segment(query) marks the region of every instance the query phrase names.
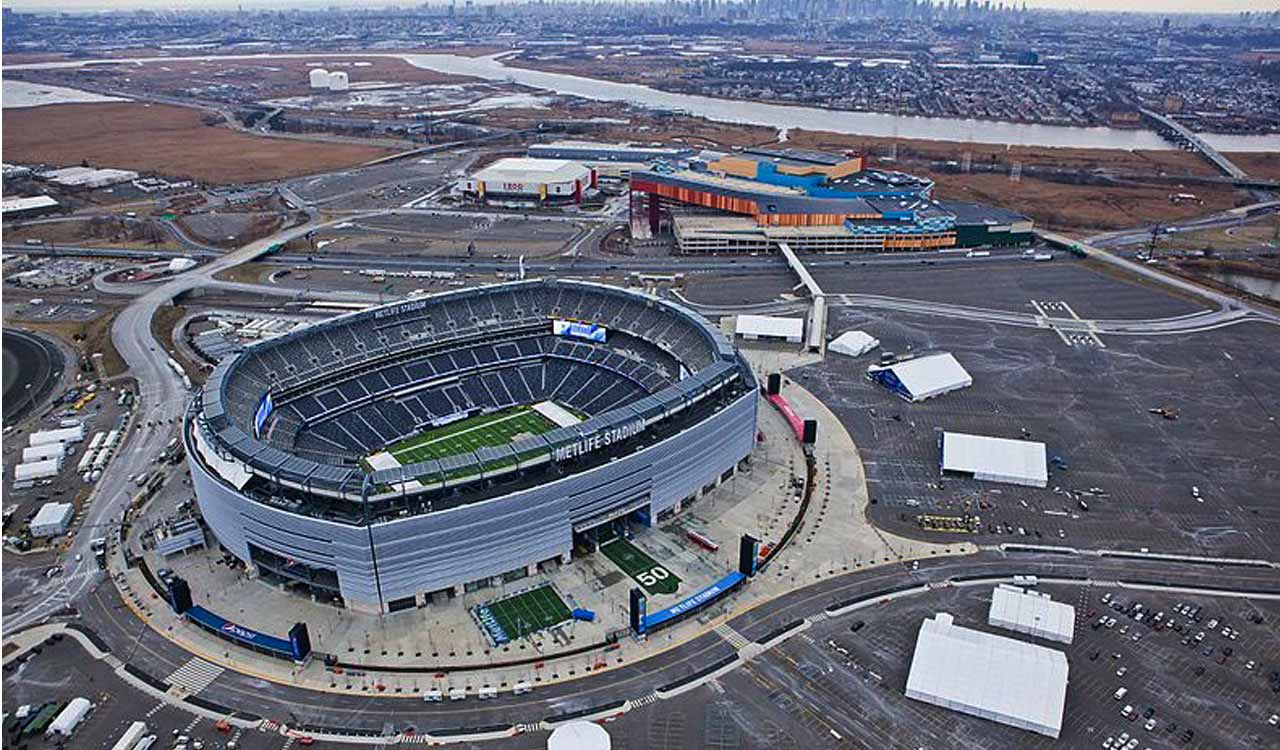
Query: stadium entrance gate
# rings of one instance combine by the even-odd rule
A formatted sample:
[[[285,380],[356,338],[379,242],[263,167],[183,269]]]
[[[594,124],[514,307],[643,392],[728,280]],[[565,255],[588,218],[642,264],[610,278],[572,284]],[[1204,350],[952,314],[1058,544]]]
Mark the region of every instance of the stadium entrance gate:
[[[647,527],[652,526],[651,499],[647,493],[640,498],[587,519],[578,522],[573,525],[573,539],[574,549],[583,548],[590,552],[598,551],[600,544],[619,536],[629,536],[629,530],[632,523]]]

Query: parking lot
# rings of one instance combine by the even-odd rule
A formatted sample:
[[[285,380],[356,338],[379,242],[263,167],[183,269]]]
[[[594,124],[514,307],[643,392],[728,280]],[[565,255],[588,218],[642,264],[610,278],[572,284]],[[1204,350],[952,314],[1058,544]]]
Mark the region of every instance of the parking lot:
[[[935,539],[957,535],[921,531],[917,516],[978,516],[978,543],[1013,541],[1245,557],[1272,557],[1280,534],[1280,509],[1268,500],[1280,493],[1280,467],[1274,460],[1280,402],[1274,371],[1280,355],[1273,327],[1252,323],[1192,335],[1103,338],[1107,348],[1064,341],[1053,332],[915,314],[835,308],[830,333],[861,329],[882,340],[881,351],[904,352],[950,351],[973,377],[974,386],[919,403],[909,403],[864,378],[875,353],[855,360],[835,355],[791,374],[831,407],[854,437],[867,471],[874,521],[895,532]],[[939,436],[943,430],[1045,442],[1052,462],[1047,489],[939,477]],[[1087,318],[1093,301],[1073,304]],[[1173,420],[1151,410],[1171,411]]]
[[[39,735],[15,741],[6,726],[4,748],[39,750],[46,748],[74,748],[78,750],[108,750],[134,720],[146,722],[148,732],[158,738],[152,750],[169,750],[180,744],[179,738],[188,737],[188,750],[224,750],[233,739],[237,750],[282,750],[298,746],[297,742],[276,734],[233,728],[226,732],[217,731],[213,721],[182,710],[137,689],[117,676],[105,663],[88,658],[79,644],[69,636],[45,645],[20,664],[5,665],[3,711],[10,716],[23,704],[39,705],[48,701],[63,702],[83,696],[95,704],[94,709],[71,737],[60,741]]]
[[[1077,608],[1075,643],[1068,646],[986,626],[991,585],[947,588],[824,621],[722,679],[729,694],[752,708],[756,723],[784,728],[799,747],[1050,748],[1121,748],[1135,737],[1139,748],[1275,747],[1280,740],[1280,728],[1268,725],[1269,717],[1280,708],[1280,681],[1271,677],[1277,668],[1275,624],[1280,608],[1242,599],[1192,597],[1101,587],[1041,585],[1040,589]],[[905,698],[904,692],[920,621],[940,611],[950,612],[961,625],[1065,651],[1070,669],[1063,728],[1058,741]],[[1193,647],[1183,646],[1180,640],[1204,631],[1203,643]],[[1090,627],[1104,615],[1117,619],[1113,627]],[[1174,610],[1178,605],[1199,610],[1195,619]],[[1106,595],[1126,611],[1116,611],[1101,600]],[[1175,622],[1166,628],[1149,626],[1159,612],[1161,623]],[[1221,634],[1223,627],[1231,627],[1235,640]],[[1122,700],[1113,697],[1120,687],[1127,688]],[[1208,623],[1216,618],[1217,630],[1210,633]],[[1120,715],[1130,705],[1132,720]]]

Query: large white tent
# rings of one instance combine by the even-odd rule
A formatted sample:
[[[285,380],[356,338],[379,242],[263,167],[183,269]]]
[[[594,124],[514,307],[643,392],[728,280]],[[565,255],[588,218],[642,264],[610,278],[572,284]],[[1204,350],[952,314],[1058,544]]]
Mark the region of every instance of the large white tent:
[[[784,340],[790,343],[800,343],[803,337],[804,323],[803,318],[792,318],[758,315],[748,315],[744,314],[736,316],[735,327],[735,334],[748,340],[769,339]]]
[[[859,330],[845,331],[827,346],[830,351],[852,357],[859,357],[880,345],[880,341],[863,331]]]
[[[868,377],[879,382],[892,390],[908,401],[917,402],[972,385],[973,381],[970,375],[950,353],[943,352],[905,360],[882,366],[878,365],[870,366],[867,371]]]
[[[952,615],[939,613],[933,618],[923,620],[918,636],[906,687],[906,697],[1056,738],[1061,732],[1069,665],[1064,654],[1049,648],[954,625]]]
[[[1073,606],[1052,600],[1048,594],[1028,590],[1006,584],[1000,584],[993,591],[987,624],[1038,637],[1068,644],[1073,643],[1075,610]]]
[[[1046,447],[1044,443],[1022,440],[1016,440],[951,432],[943,432],[941,440],[941,470],[945,473],[971,475],[974,479],[1036,487],[1046,487],[1048,482]]]

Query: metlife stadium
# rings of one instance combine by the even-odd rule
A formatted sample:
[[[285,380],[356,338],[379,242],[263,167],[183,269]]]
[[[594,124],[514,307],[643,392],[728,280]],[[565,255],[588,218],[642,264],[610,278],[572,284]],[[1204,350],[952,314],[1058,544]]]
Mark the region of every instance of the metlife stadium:
[[[222,546],[264,576],[361,611],[389,612],[421,604],[431,594],[531,572],[542,562],[570,560],[576,541],[621,518],[653,524],[734,474],[755,445],[758,389],[749,367],[719,330],[690,310],[668,301],[621,288],[567,280],[532,280],[461,290],[345,315],[258,344],[220,364],[191,405],[183,430],[199,508]]]

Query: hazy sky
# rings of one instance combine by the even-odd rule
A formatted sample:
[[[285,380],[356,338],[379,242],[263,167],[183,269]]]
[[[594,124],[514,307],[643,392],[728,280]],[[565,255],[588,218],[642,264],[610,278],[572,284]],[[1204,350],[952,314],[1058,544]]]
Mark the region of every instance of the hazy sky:
[[[263,8],[274,9],[288,7],[362,7],[413,6],[420,5],[421,1],[373,0],[0,0],[1,5],[18,9],[96,10],[113,9],[170,9],[184,7],[209,8],[234,8],[240,5],[247,9]],[[1028,7],[1104,11],[1125,10],[1157,13],[1271,11],[1280,9],[1280,0],[1131,0],[1119,3],[1114,0],[1027,0]],[[433,4],[443,4],[448,0],[428,0]],[[477,0],[478,5],[499,0]]]

